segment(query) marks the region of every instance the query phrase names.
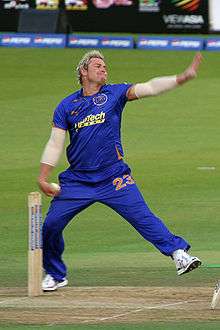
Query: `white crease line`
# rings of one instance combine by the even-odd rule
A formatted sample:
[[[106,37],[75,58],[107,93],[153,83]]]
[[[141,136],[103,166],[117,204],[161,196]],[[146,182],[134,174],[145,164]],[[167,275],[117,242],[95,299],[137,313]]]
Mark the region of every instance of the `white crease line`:
[[[155,309],[162,308],[166,307],[173,306],[181,304],[188,303],[188,301],[183,301],[185,302],[181,302],[166,304],[154,306],[143,307],[143,308],[135,310],[121,314],[116,315],[111,317],[100,318],[99,320],[101,321],[109,319],[117,318],[123,316],[130,315],[128,314],[136,313],[142,311],[146,309]]]
[[[185,304],[193,302],[201,302],[201,300],[194,300],[192,301],[187,301],[172,303],[168,304],[164,304],[155,306],[151,306],[145,307],[139,309],[133,310],[130,311],[125,313],[119,314],[113,316],[101,318],[97,318],[89,321],[90,320],[82,322],[84,323],[89,323],[99,321],[103,321],[111,319],[115,319],[121,317],[132,314],[133,313],[137,313],[146,310],[158,309],[167,307],[172,306],[178,305]]]
[[[144,308],[140,308],[142,309],[139,309],[128,312],[121,314],[115,315],[115,316],[100,318],[97,320],[102,321],[110,319],[113,319],[125,316],[130,314],[139,312],[144,310]]]

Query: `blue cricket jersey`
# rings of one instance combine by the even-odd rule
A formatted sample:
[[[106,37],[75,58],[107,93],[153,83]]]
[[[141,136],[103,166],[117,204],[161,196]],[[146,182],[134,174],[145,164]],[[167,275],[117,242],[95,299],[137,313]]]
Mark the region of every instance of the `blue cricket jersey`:
[[[93,182],[101,181],[119,172],[125,171],[130,168],[122,161],[123,153],[120,132],[122,111],[127,101],[126,93],[132,84],[116,84],[112,85],[104,85],[100,88],[99,92],[91,96],[84,96],[82,89],[64,98],[55,110],[53,120],[54,126],[69,131],[70,143],[67,149],[67,158],[72,172],[75,179],[84,181]]]

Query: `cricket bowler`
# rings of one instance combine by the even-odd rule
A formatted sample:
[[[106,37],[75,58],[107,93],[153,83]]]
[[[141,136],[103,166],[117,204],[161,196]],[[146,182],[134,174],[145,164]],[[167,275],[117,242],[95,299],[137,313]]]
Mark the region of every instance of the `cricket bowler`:
[[[190,245],[184,238],[174,235],[156,215],[150,210],[136,184],[129,167],[123,160],[124,153],[122,148],[120,131],[122,115],[126,102],[157,95],[175,88],[195,78],[202,58],[201,54],[197,53],[189,67],[183,73],[173,76],[157,77],[146,82],[134,84],[107,84],[108,72],[104,56],[98,51],[94,50],[85,54],[78,64],[77,71],[79,81],[81,85],[80,89],[63,99],[54,111],[51,135],[42,155],[38,183],[41,190],[48,196],[53,196],[43,227],[43,265],[45,272],[45,277],[42,283],[43,291],[53,291],[68,284],[67,269],[62,259],[64,248],[63,230],[72,219],[80,212],[96,202],[109,206],[131,224],[144,239],[151,243],[164,255],[172,258],[176,267],[178,275],[182,275],[200,266],[201,260],[188,254]],[[57,164],[63,150],[67,131],[69,135],[70,142],[66,151],[69,167],[59,175],[59,183],[60,189],[54,190],[48,180],[53,169]]]

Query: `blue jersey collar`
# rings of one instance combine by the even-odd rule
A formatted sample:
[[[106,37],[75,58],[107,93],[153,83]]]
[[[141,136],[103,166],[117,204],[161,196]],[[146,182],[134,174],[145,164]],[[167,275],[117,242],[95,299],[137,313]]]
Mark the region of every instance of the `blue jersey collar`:
[[[83,95],[83,89],[82,87],[79,91],[79,96],[85,98],[89,97],[93,97],[98,94],[104,91],[102,90],[105,88],[106,84],[104,86],[103,84],[100,88],[99,92],[96,93],[92,95],[86,96]]]

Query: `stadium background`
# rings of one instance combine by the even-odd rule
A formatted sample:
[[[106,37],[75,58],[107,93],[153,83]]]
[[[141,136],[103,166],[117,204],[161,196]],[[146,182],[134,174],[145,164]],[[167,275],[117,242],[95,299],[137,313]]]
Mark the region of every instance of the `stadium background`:
[[[160,0],[152,0],[148,1],[144,0],[93,0],[89,1],[85,0],[66,0],[62,1],[52,0],[16,0],[1,0],[0,3],[0,31],[16,31],[19,24],[19,18],[22,10],[22,15],[28,15],[31,11],[38,10],[38,15],[43,15],[43,12],[48,11],[48,23],[50,18],[56,11],[65,15],[67,23],[66,32],[84,31],[97,32],[121,32],[144,33],[161,33],[172,32],[203,33],[208,32],[208,0],[172,0],[168,1]],[[174,15],[178,15],[180,20],[176,23]],[[184,22],[184,17],[188,18],[187,22]],[[190,24],[190,17],[192,19]],[[31,23],[33,26],[33,19]]]
[[[203,51],[204,60],[197,79],[183,87],[161,96],[128,104],[124,112],[122,131],[126,160],[132,168],[133,175],[150,206],[166,223],[171,230],[189,240],[192,245],[192,253],[200,256],[204,263],[200,269],[181,278],[176,276],[175,268],[171,260],[162,256],[149,244],[144,241],[130,226],[111,210],[101,205],[97,204],[82,212],[65,230],[66,248],[64,258],[68,265],[70,286],[77,287],[128,286],[161,288],[161,292],[169,287],[184,288],[197,288],[210,290],[203,313],[206,317],[191,320],[189,310],[188,321],[182,322],[173,318],[143,323],[104,325],[83,325],[59,326],[49,324],[54,329],[173,329],[219,329],[220,321],[219,308],[215,311],[208,311],[211,295],[211,290],[220,276],[219,207],[219,91],[220,69],[218,52]],[[1,211],[0,231],[1,235],[1,258],[0,287],[9,290],[25,287],[27,282],[27,192],[38,189],[36,183],[41,152],[49,136],[53,110],[59,101],[78,87],[74,70],[85,49],[41,49],[0,47],[1,87],[0,109],[1,115],[0,127],[1,145],[0,155],[1,191],[0,207]],[[103,49],[110,71],[110,82],[132,82],[145,81],[153,77],[181,72],[191,61],[195,51],[171,51],[128,49]],[[0,328],[21,329],[31,329],[33,325],[24,325],[30,322],[8,320],[3,316],[13,307],[5,307],[3,294],[1,289]],[[212,37],[218,42],[218,19],[214,24],[208,23],[207,35],[187,29],[187,34],[194,32],[199,37],[205,38]],[[1,9],[1,17],[7,14],[18,19],[21,9]],[[57,174],[67,166],[64,155],[50,180],[56,181]],[[43,210],[44,216],[49,204],[49,198],[43,197]],[[34,323],[34,329],[43,329],[47,326],[41,321]],[[214,17],[205,13],[210,23]],[[7,24],[6,29],[1,27],[1,32],[10,31]],[[135,40],[138,36],[129,30],[130,34]],[[106,10],[123,10],[126,8],[112,8]],[[24,311],[16,307],[21,315]],[[117,35],[123,35],[119,29]]]

